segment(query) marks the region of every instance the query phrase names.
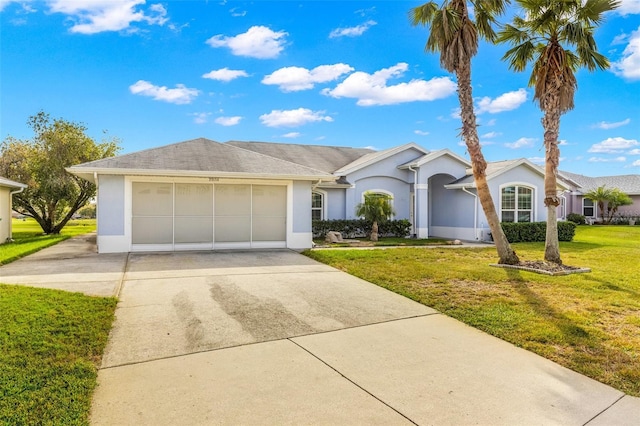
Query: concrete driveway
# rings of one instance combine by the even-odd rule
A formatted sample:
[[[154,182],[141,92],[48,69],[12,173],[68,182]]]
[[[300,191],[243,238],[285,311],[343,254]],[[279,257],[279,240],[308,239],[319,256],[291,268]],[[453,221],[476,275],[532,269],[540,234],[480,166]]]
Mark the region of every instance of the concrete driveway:
[[[99,384],[94,396],[91,422],[96,425],[287,424],[486,424],[638,425],[640,401],[454,320],[414,302],[291,251],[226,252],[104,255],[92,253],[76,241],[75,249],[68,245],[57,248],[65,259],[42,252],[40,259],[48,265],[52,287],[61,287],[60,276],[69,278],[76,288],[91,294],[92,284],[68,272],[77,249],[91,282],[120,296],[116,318],[98,377]],[[9,277],[16,282],[46,286],[45,273],[33,274],[38,262],[26,260],[30,257],[0,268],[0,282]]]

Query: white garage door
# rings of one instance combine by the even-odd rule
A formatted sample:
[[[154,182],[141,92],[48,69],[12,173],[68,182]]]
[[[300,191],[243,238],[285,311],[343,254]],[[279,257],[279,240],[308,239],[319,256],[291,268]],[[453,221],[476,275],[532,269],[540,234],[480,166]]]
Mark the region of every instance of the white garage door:
[[[268,247],[286,247],[286,187],[275,185],[198,184],[143,182],[133,182],[132,187],[132,242],[134,250],[169,250]]]

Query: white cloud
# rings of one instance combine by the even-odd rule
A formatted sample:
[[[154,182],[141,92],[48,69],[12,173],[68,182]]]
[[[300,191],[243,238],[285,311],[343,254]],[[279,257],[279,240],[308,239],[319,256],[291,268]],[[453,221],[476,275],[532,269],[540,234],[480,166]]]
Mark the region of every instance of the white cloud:
[[[521,88],[520,90],[505,93],[494,99],[488,97],[484,97],[478,100],[477,103],[476,114],[481,114],[485,112],[493,114],[506,111],[514,110],[527,100],[527,91]]]
[[[204,113],[193,113],[189,115],[195,116],[194,117],[194,123],[199,124],[204,124],[208,121],[208,117],[212,114],[207,112],[202,112]]]
[[[447,97],[456,92],[456,84],[448,77],[434,78],[428,81],[415,79],[408,82],[390,86],[386,85],[389,79],[401,77],[408,68],[408,63],[398,63],[397,65],[369,74],[362,72],[356,72],[350,75],[333,89],[324,89],[321,93],[336,98],[356,98],[358,106],[389,105],[417,101],[429,101]]]
[[[491,119],[484,125],[489,126],[494,126],[496,124],[497,120],[494,118],[492,119]]]
[[[636,146],[640,145],[639,141],[632,139],[625,139],[621,137],[617,137],[613,138],[609,138],[599,143],[593,145],[589,148],[588,152],[599,153],[619,153],[625,150],[630,149]]]
[[[622,156],[618,156],[620,157],[611,158],[593,157],[589,158],[588,162],[624,162],[626,161],[626,157]]]
[[[129,87],[131,93],[134,94],[151,97],[156,100],[177,104],[189,104],[197,97],[200,91],[196,89],[188,88],[182,84],[177,84],[175,89],[169,89],[165,86],[156,86],[147,81],[140,80]]]
[[[313,88],[315,83],[323,83],[335,80],[341,76],[354,70],[351,66],[341,63],[330,65],[322,65],[310,70],[300,67],[285,67],[277,70],[263,78],[262,83],[268,85],[278,85],[280,89],[285,92],[299,91]]]
[[[640,79],[640,26],[639,28],[630,35],[628,44],[625,48],[622,54],[622,58],[618,61],[612,63],[612,68],[615,74],[627,79],[632,80]]]
[[[591,126],[593,128],[605,129],[605,130],[617,128],[628,124],[632,121],[628,117],[627,119],[617,122],[608,122],[602,121]]]
[[[360,36],[370,28],[378,23],[372,20],[368,20],[368,21],[358,26],[352,27],[339,28],[332,30],[329,36],[331,38],[344,37],[342,36],[353,37]]]
[[[481,138],[483,138],[488,139],[497,137],[502,135],[502,133],[493,131],[491,132],[489,132],[482,135]]]
[[[426,131],[416,130],[415,129],[414,133],[421,136],[425,136],[429,135],[429,132]]]
[[[512,143],[506,143],[505,146],[512,149],[517,149],[521,148],[532,147],[534,144],[536,140],[535,138],[529,138],[524,137],[520,138],[516,141]]]
[[[131,28],[132,23],[144,22],[149,25],[163,25],[168,21],[166,9],[160,3],[152,4],[146,11],[140,8],[145,4],[145,0],[103,0],[81,1],[57,0],[47,0],[50,12],[68,15],[74,23],[69,30],[74,33],[93,34],[109,31],[136,30]]]
[[[632,166],[636,166],[640,167],[640,160],[637,160],[633,162],[632,165]]]
[[[620,5],[615,11],[621,15],[636,14],[640,14],[640,0],[620,0]]]
[[[267,114],[260,115],[260,119],[263,124],[269,127],[297,127],[309,123],[322,121],[333,122],[333,117],[323,115],[324,111],[314,111],[304,108],[299,108],[294,110],[274,110]]]
[[[203,78],[227,82],[240,77],[248,77],[248,74],[243,70],[231,70],[226,67],[224,68],[210,71],[210,72],[202,75]]]
[[[239,8],[235,7],[229,10],[229,11],[232,17],[241,17],[246,16],[247,12],[246,10],[240,10]]]
[[[634,149],[632,150],[631,150],[626,154],[631,155],[640,155],[640,149]]]
[[[287,138],[297,138],[301,136],[301,133],[297,132],[290,132],[283,135],[282,136],[282,137]]]
[[[206,43],[215,48],[220,47],[228,47],[231,51],[233,55],[250,57],[262,59],[275,58],[279,56],[280,52],[284,49],[285,39],[288,33],[281,31],[275,32],[264,26],[252,26],[247,32],[232,36],[217,35],[208,39]]]
[[[21,3],[25,0],[0,0],[0,11],[1,11],[7,6],[11,3]]]
[[[243,117],[239,116],[232,116],[226,117],[222,116],[224,117],[219,117],[214,120],[214,122],[220,125],[225,126],[234,126],[238,124],[239,124]]]

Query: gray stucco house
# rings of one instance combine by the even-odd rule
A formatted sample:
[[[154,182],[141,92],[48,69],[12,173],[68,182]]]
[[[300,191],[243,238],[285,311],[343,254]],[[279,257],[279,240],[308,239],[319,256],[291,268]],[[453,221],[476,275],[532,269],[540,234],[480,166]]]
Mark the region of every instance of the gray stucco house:
[[[74,166],[67,171],[97,183],[98,248],[100,252],[114,252],[172,250],[203,250],[237,248],[309,248],[312,244],[312,219],[355,219],[355,206],[362,201],[364,192],[371,191],[392,195],[396,219],[408,219],[412,224],[412,233],[419,238],[439,237],[469,240],[490,240],[489,229],[477,196],[469,162],[447,149],[431,151],[412,143],[381,151],[341,147],[234,141],[222,143],[202,138]],[[543,204],[543,170],[526,159],[490,163],[487,172],[488,183],[502,220],[515,222],[546,221],[546,210]],[[569,194],[577,184],[569,179],[558,179],[558,191]],[[559,218],[565,218],[566,204],[559,210]]]
[[[12,238],[12,224],[11,220],[12,202],[12,194],[23,191],[27,186],[27,185],[7,179],[3,177],[0,177],[0,244],[1,244]]]

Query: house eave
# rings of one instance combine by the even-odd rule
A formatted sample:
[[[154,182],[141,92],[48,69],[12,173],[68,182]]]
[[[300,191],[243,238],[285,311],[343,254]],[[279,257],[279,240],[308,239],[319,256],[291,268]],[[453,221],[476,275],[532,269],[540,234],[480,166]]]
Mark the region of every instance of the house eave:
[[[298,180],[305,181],[335,181],[336,177],[329,174],[307,175],[281,174],[257,173],[233,172],[209,171],[173,170],[153,169],[128,169],[70,167],[65,170],[84,179],[95,183],[95,175],[102,175],[150,176],[179,177],[213,178],[246,179]]]

